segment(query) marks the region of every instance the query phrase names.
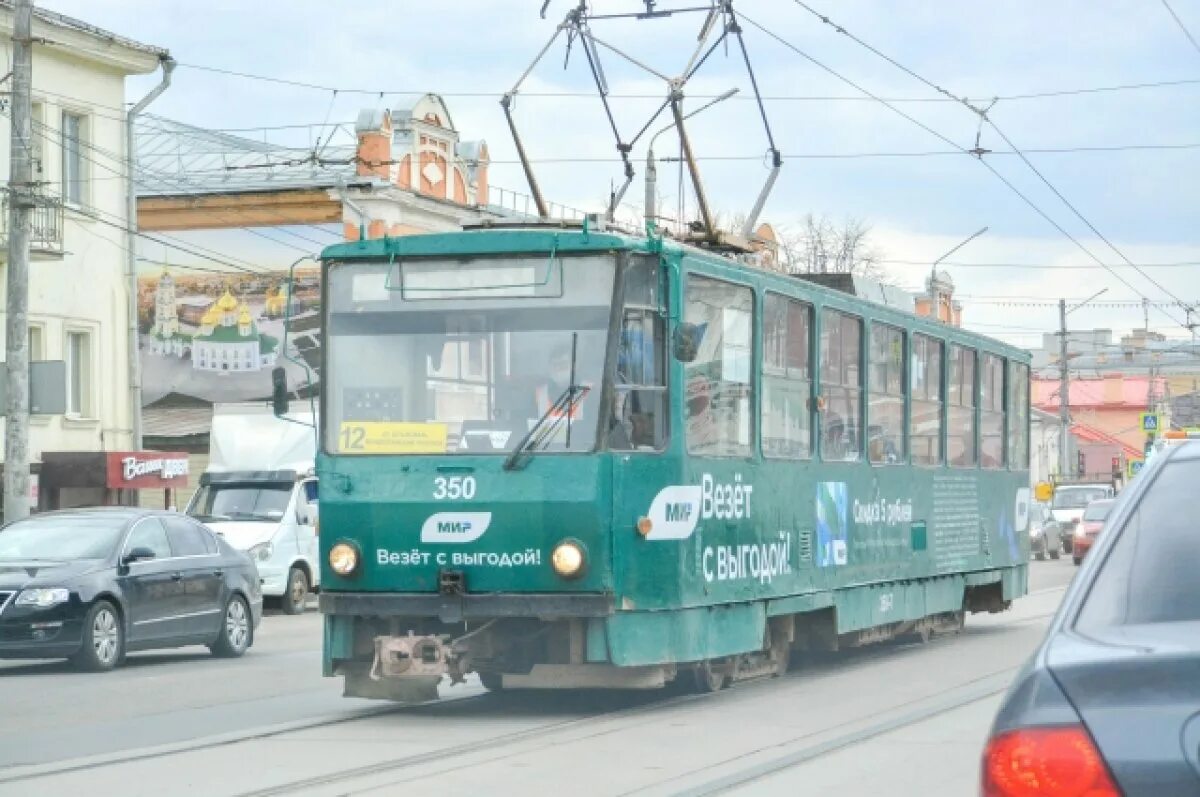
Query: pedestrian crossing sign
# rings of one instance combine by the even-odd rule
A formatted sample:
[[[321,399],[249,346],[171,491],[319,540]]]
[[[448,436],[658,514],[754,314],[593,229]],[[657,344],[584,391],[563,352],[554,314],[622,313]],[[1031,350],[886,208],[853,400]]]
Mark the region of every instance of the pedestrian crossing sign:
[[[1144,460],[1130,460],[1128,463],[1129,474],[1130,478],[1137,476],[1138,474],[1145,464]]]
[[[1141,431],[1149,433],[1157,433],[1160,427],[1159,420],[1159,414],[1150,412],[1140,414]]]

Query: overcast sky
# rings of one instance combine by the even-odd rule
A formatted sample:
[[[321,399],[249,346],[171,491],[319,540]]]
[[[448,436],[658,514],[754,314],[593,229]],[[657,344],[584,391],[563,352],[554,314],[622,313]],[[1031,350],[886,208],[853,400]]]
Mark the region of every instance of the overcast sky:
[[[1012,153],[984,156],[997,171],[1134,287],[1101,268],[971,156],[951,152],[950,145],[832,76],[758,30],[750,19],[880,97],[937,101],[939,94],[821,22],[790,0],[739,0],[736,7],[747,15],[745,42],[767,103],[767,115],[786,164],[762,219],[786,229],[809,212],[865,221],[892,281],[909,288],[921,287],[929,266],[930,262],[983,225],[990,230],[954,255],[948,268],[959,288],[967,326],[1028,346],[1058,322],[1056,307],[1000,305],[1082,298],[1107,286],[1106,300],[1167,302],[1200,300],[1200,55],[1159,0],[963,2],[910,0],[815,0],[817,9],[869,44],[940,86],[984,104],[1000,96],[989,116],[1078,211],[1125,256],[1144,267],[1159,288],[1127,266]],[[534,58],[570,6],[563,0],[551,0],[545,21],[538,16],[541,0],[441,0],[436,3],[207,0],[39,0],[38,4],[170,51],[181,64],[171,89],[152,106],[153,112],[207,128],[238,128],[353,120],[360,108],[404,106],[407,97],[376,92],[442,93],[462,137],[486,139],[493,158],[492,184],[526,190],[498,101]],[[697,116],[691,129],[712,203],[726,214],[749,208],[765,175],[766,140],[740,54],[718,50],[686,88],[698,97],[738,87],[739,95]],[[536,166],[548,199],[593,210],[621,174],[619,163],[589,160],[614,156],[613,137],[595,93],[584,97],[519,97],[518,115],[531,157],[560,160]],[[701,17],[684,15],[667,20],[594,23],[595,33],[668,76],[677,75],[693,49]],[[921,101],[894,106],[964,148],[974,148],[979,118],[961,104]],[[525,92],[591,92],[591,76],[576,47],[564,72],[561,38],[524,85]],[[601,51],[612,93],[664,95],[664,82]],[[1140,309],[1095,306],[1072,314],[1073,327],[1111,326],[1118,334],[1143,323]],[[619,128],[628,139],[658,106],[656,99],[613,99]],[[216,67],[343,89],[332,93],[201,71],[194,66]],[[1150,310],[1150,327],[1184,337],[1182,309]],[[1169,0],[1184,24],[1200,39],[1200,0]],[[1013,96],[1165,82],[1177,85],[1030,98]],[[640,208],[645,139],[633,152],[639,176],[627,199]],[[641,0],[598,0],[600,12],[641,10]],[[667,164],[658,171],[674,208],[676,167]],[[979,144],[994,151],[1009,149],[986,125]],[[129,97],[138,98],[154,80],[132,80]],[[698,4],[687,0],[659,0],[659,8]],[[1037,268],[982,267],[977,264],[1026,264]],[[663,136],[659,155],[678,147]]]

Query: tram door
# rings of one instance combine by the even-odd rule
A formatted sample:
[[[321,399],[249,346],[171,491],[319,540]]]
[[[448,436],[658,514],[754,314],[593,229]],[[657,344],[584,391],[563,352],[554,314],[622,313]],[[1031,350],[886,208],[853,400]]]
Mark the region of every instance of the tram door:
[[[669,546],[639,547],[639,553],[631,556],[633,541],[623,535],[632,535],[638,518],[647,513],[661,488],[678,480],[669,466],[665,452],[670,439],[667,368],[665,281],[658,257],[636,255],[627,261],[617,339],[612,415],[607,444],[613,455],[613,500],[616,537],[613,548],[619,590],[645,595],[663,586],[657,576],[661,564],[655,558],[675,551]],[[670,600],[665,593],[660,598]]]

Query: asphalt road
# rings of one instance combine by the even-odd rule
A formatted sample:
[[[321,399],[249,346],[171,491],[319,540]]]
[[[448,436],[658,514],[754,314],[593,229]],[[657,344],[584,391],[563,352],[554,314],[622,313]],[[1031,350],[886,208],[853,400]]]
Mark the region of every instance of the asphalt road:
[[[638,693],[487,695],[474,683],[443,692],[450,699],[429,707],[404,708],[340,697],[340,681],[320,676],[320,617],[314,612],[298,617],[266,616],[253,649],[241,661],[214,660],[204,648],[131,655],[125,668],[103,675],[77,674],[60,662],[0,663],[0,705],[7,721],[0,726],[0,794],[54,793],[191,794],[384,794],[408,786],[497,794],[706,794],[957,795],[975,793],[979,751],[1001,691],[1039,639],[1075,569],[1068,560],[1031,563],[1031,593],[1006,614],[970,616],[965,633],[923,645],[884,645],[853,651],[794,671],[782,679],[745,683],[717,695],[700,698]]]

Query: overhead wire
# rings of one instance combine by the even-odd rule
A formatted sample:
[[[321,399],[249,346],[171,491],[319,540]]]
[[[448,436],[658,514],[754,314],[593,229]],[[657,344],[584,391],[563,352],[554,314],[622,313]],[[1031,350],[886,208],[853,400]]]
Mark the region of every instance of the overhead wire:
[[[1161,0],[1162,4],[1196,51],[1200,54],[1200,44],[1167,0]]]
[[[233,262],[241,259],[164,233],[153,235],[144,231],[131,229],[122,216],[104,211],[93,205],[77,211],[91,220],[149,240],[171,249],[245,273],[256,274],[268,273],[265,269],[260,269],[245,261]],[[35,134],[52,144],[62,144],[61,139],[55,142],[45,130],[34,130]],[[81,158],[104,170],[115,171],[111,167],[87,157],[80,153]],[[4,112],[0,110],[0,116],[6,116]]]
[[[1099,265],[1093,264],[1071,264],[984,262],[941,261],[941,265],[958,268],[1019,269],[1042,270],[1094,270],[1108,267],[1123,268],[1128,266],[1124,263]],[[1191,268],[1200,266],[1200,260],[1195,261],[1186,261],[1151,263],[1144,262],[1139,264],[1143,268]],[[928,269],[930,264],[926,261],[881,258],[878,262],[885,264],[918,266]]]
[[[818,12],[801,0],[792,0],[799,6],[815,16],[822,22],[935,91],[964,105],[980,116],[1064,204],[1115,253],[1152,284],[1177,301],[1182,308],[1189,309],[1174,294],[1141,270],[1119,249],[1096,229],[1029,160],[1024,154],[983,111],[907,67]],[[1096,263],[1105,267],[1113,277],[1140,295],[1145,295],[1115,270],[1107,267],[1094,253],[1003,175],[988,161],[980,157],[976,159],[1026,204]],[[871,93],[802,51],[794,45],[758,23],[745,18],[762,32],[867,95]],[[971,152],[879,98],[877,100],[937,137],[968,154]],[[1186,322],[1180,320],[1162,308],[1157,309],[1180,326],[1187,328]]]
[[[160,179],[194,191],[196,184],[184,178],[164,173],[134,164],[123,156],[81,139],[78,143],[82,149],[88,149],[118,164],[121,168],[115,168],[85,155],[81,152],[80,157],[93,165],[105,170],[116,176],[128,176],[131,166],[145,174],[155,175]],[[241,229],[265,240],[309,254],[311,250],[280,240],[252,227],[238,225],[236,229]],[[41,129],[39,133],[43,139],[57,146],[61,146],[65,141],[59,131],[43,123],[35,122],[33,127]],[[298,238],[322,248],[328,244],[280,227],[279,232]],[[246,211],[212,211],[219,217],[237,221],[234,214],[242,214]],[[276,216],[281,222],[286,221],[286,217]],[[300,223],[298,226],[314,226]],[[6,115],[1,110],[0,115]]]
[[[336,91],[343,94],[357,94],[377,96],[422,96],[430,93],[449,98],[498,98],[504,96],[504,91],[472,91],[444,92],[414,89],[372,89],[333,86],[187,62],[178,62],[178,67],[246,79],[273,83],[318,91]],[[1002,101],[1030,100],[1098,93],[1103,93],[1196,85],[1200,85],[1200,79],[1173,79],[1167,80],[1093,87],[1081,87],[1059,90],[1008,94],[999,96]],[[763,95],[762,99],[768,101],[864,101],[869,98],[850,96],[781,95]],[[522,97],[595,99],[594,93],[574,91],[521,91]],[[911,97],[891,97],[886,100],[893,103],[939,103],[953,101],[945,98]],[[614,93],[607,96],[616,99],[662,100],[662,94],[640,93]],[[695,100],[714,99],[722,95],[697,95],[688,95]],[[750,95],[730,98],[736,101],[754,101]]]

